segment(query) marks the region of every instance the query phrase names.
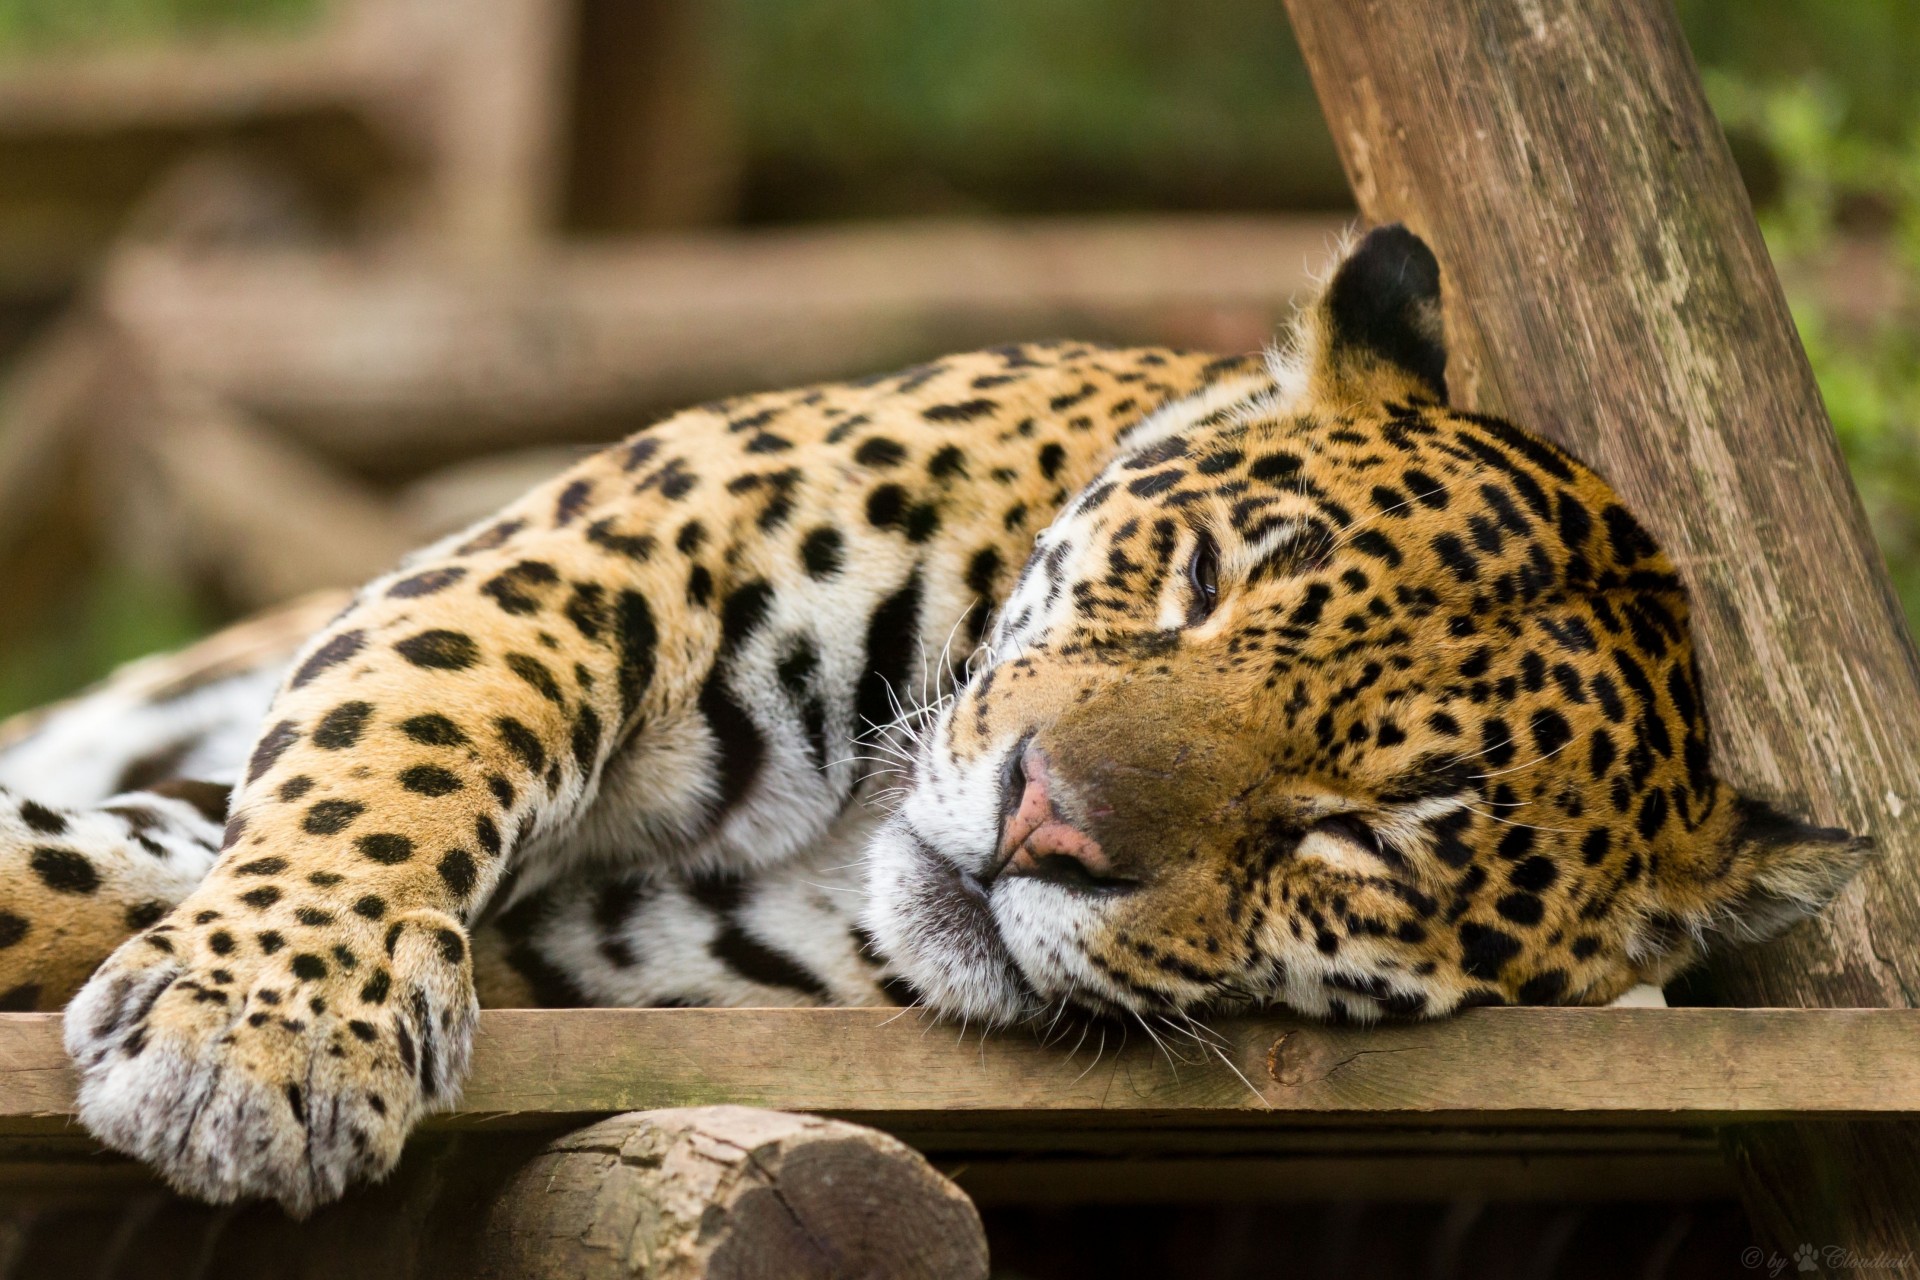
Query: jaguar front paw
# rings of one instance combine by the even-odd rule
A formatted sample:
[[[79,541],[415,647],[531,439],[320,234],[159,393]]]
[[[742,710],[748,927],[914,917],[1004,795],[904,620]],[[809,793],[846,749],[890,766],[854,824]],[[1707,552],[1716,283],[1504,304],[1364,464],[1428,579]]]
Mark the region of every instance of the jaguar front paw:
[[[181,1192],[217,1203],[259,1197],[275,1199],[296,1217],[338,1197],[352,1182],[381,1177],[392,1168],[412,1125],[424,1114],[451,1105],[466,1069],[477,1009],[466,937],[452,918],[434,911],[415,911],[365,928],[343,929],[318,946],[312,931],[297,945],[273,930],[232,928],[188,901],[169,921],[123,945],[77,995],[66,1014],[65,1041],[81,1072],[79,1111],[84,1125],[106,1145],[152,1164]]]

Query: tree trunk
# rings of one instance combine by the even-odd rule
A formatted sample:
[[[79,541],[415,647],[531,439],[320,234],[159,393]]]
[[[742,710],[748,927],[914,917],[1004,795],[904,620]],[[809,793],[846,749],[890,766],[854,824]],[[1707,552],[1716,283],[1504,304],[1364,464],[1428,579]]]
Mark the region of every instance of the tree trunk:
[[[1723,777],[1802,813],[1874,835],[1884,856],[1821,919],[1770,946],[1718,961],[1717,988],[1731,1004],[1909,1007],[1920,985],[1920,678],[1906,626],[1851,484],[1739,179],[1667,0],[1286,0],[1360,207],[1371,221],[1402,220],[1431,243],[1443,266],[1455,402],[1510,416],[1557,438],[1607,476],[1660,537],[1690,584]],[[1920,1144],[1906,1125],[1798,1125],[1739,1130],[1728,1137],[1757,1224],[1781,1242],[1901,1254],[1920,1247]]]
[[[508,1183],[484,1219],[476,1274],[494,1280],[646,1278],[650,1280],[881,1280],[892,1277],[955,1280],[987,1276],[987,1242],[969,1199],[909,1148],[884,1134],[836,1121],[730,1106],[627,1113],[552,1142]]]

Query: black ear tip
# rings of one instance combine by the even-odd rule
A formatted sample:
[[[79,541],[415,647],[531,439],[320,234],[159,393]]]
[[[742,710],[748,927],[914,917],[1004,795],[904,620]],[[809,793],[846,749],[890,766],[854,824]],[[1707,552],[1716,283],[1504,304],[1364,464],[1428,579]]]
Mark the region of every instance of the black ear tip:
[[[1398,223],[1374,228],[1356,244],[1334,274],[1323,299],[1334,348],[1366,352],[1422,382],[1436,399],[1446,401],[1446,351],[1440,327],[1440,267],[1433,253],[1419,237]]]
[[[1354,272],[1370,293],[1411,301],[1438,297],[1440,290],[1439,264],[1431,249],[1421,238],[1398,222],[1375,227],[1357,243],[1342,267],[1341,273]]]
[[[1809,844],[1845,846],[1848,850],[1870,854],[1876,850],[1872,837],[1857,835],[1844,828],[1818,826],[1795,817],[1767,801],[1752,797],[1737,797],[1734,836],[1737,842],[1765,845]]]

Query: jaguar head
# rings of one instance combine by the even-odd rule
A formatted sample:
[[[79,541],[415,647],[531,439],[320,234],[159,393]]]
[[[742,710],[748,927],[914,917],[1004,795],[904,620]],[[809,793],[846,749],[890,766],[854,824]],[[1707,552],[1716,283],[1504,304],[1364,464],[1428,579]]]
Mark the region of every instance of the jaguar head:
[[[1394,226],[1368,234],[1339,265],[1269,374],[1216,385],[1134,427],[1111,462],[1043,532],[968,681],[921,734],[905,795],[871,847],[869,928],[898,969],[937,1010],[996,1024],[1061,1005],[1134,1013],[1274,1002],[1321,1016],[1435,1015],[1478,1003],[1606,1003],[1639,982],[1662,983],[1717,938],[1763,939],[1826,904],[1866,856],[1866,841],[1798,821],[1716,779],[1684,588],[1671,562],[1607,483],[1555,445],[1519,426],[1448,407],[1436,259],[1418,237]]]

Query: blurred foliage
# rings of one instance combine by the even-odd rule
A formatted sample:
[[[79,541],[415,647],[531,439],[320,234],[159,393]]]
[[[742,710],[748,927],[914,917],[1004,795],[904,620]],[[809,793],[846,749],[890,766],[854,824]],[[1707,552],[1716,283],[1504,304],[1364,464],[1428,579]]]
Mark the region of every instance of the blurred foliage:
[[[1745,131],[1764,145],[1778,172],[1777,196],[1760,210],[1761,227],[1787,287],[1790,305],[1843,449],[1910,619],[1920,619],[1920,119],[1887,136],[1848,125],[1860,116],[1830,78],[1815,74],[1767,86],[1721,71],[1709,76],[1708,86],[1716,111],[1730,130]]]
[[[319,14],[322,0],[0,0],[0,46],[23,51],[110,43],[119,44],[158,40],[256,27],[283,28],[304,22]]]
[[[921,212],[1146,209],[1258,209],[1343,206],[1350,198],[1283,8],[1276,0],[927,0],[897,5],[858,0],[725,0],[716,10],[732,73],[748,178],[744,207],[749,217],[871,216]]]
[[[10,647],[0,667],[0,716],[32,707],[85,686],[117,666],[150,653],[176,648],[207,632],[215,622],[182,585],[119,569],[108,569],[85,578],[80,590],[57,599],[53,614],[20,643]]]

